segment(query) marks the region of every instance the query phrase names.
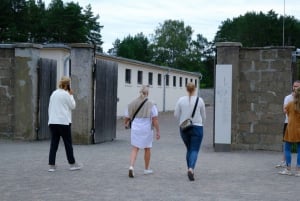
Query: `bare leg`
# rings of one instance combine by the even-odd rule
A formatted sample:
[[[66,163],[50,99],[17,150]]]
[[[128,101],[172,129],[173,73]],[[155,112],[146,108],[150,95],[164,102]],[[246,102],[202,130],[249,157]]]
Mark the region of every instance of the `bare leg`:
[[[139,149],[139,148],[136,147],[132,147],[132,149],[130,157],[130,166],[132,166],[133,167],[135,163]]]
[[[144,151],[145,151],[144,155],[145,167],[146,170],[149,169],[150,160],[151,156],[151,149],[149,148],[145,148]]]

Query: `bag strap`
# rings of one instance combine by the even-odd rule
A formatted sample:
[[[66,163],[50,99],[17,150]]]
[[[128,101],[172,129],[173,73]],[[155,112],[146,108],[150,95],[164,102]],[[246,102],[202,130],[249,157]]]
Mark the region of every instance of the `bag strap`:
[[[198,103],[199,98],[197,96],[197,98],[193,111],[191,118],[193,118],[193,117],[195,113],[196,108]]]
[[[131,120],[132,121],[133,121],[135,117],[144,104],[147,100],[146,98],[140,105],[134,114]]]

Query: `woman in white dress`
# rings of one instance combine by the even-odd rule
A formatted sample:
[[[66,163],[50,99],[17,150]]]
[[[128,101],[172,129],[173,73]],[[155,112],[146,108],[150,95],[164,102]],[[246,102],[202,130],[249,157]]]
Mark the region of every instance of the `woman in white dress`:
[[[128,106],[127,110],[125,112],[125,127],[127,126],[137,110],[144,101],[144,103],[136,115],[131,124],[131,142],[132,148],[130,158],[129,177],[132,178],[134,177],[134,166],[137,156],[139,149],[144,149],[144,157],[145,165],[144,174],[150,174],[154,172],[149,167],[150,163],[151,151],[153,139],[153,132],[152,125],[155,129],[156,133],[156,139],[159,140],[160,138],[158,118],[158,111],[156,105],[152,101],[148,100],[149,87],[143,86],[140,91],[140,96],[132,101]]]

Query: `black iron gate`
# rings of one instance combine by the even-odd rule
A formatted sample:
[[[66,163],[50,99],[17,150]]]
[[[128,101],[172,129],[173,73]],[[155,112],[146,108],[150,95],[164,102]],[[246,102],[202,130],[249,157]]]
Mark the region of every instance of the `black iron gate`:
[[[57,64],[55,60],[45,59],[43,58],[39,60],[38,79],[38,111],[37,113],[39,125],[37,125],[37,138],[38,140],[49,139],[50,137],[50,131],[48,125],[48,108],[50,96],[52,92],[56,89],[57,83]]]
[[[116,62],[112,62],[100,60],[96,60],[95,77],[95,118],[94,122],[95,128],[94,138],[94,142],[97,143],[108,141],[111,141],[116,138],[116,121],[117,99],[117,88],[118,70],[118,66]]]

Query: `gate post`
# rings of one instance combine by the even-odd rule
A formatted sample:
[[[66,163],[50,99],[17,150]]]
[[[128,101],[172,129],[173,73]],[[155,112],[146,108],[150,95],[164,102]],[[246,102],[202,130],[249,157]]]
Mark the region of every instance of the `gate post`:
[[[15,56],[14,87],[14,115],[15,113],[14,139],[29,140],[36,140],[37,110],[38,106],[37,101],[37,80],[38,78],[37,73],[37,69],[40,51],[42,46],[37,44],[23,43],[19,43],[15,45]]]
[[[232,88],[227,90],[231,92],[231,94],[227,94],[227,96],[232,95],[231,103],[228,103],[228,107],[227,110],[218,111],[218,115],[223,112],[224,113],[220,115],[224,115],[229,114],[231,119],[231,121],[227,121],[232,125],[228,126],[231,130],[230,134],[229,139],[225,136],[217,137],[215,136],[216,126],[214,126],[214,145],[215,151],[230,151],[232,142],[235,141],[234,136],[232,133],[236,133],[237,128],[236,127],[236,119],[232,117],[237,113],[237,108],[231,106],[236,106],[238,101],[238,95],[237,97],[238,92],[239,76],[239,52],[242,44],[237,42],[222,42],[220,43],[216,43],[217,53],[217,64],[220,68],[224,67],[228,67],[229,64],[233,68],[229,71],[231,75],[224,74],[223,76],[227,76],[231,79],[229,83],[234,83],[233,85],[229,84],[227,85]],[[215,100],[217,99],[216,94],[217,89],[215,89]],[[216,115],[216,106],[214,112]],[[218,139],[222,139],[219,142]],[[215,79],[215,84],[217,81]],[[230,100],[231,96],[230,98],[227,100]],[[214,118],[214,122],[216,121]],[[230,108],[230,113],[229,111]]]
[[[71,50],[71,86],[74,92],[74,96],[76,103],[76,109],[72,113],[72,132],[73,142],[76,144],[91,144],[93,137],[91,134],[92,124],[94,112],[93,111],[93,75],[94,59],[94,55],[93,46],[88,44],[70,44]]]

